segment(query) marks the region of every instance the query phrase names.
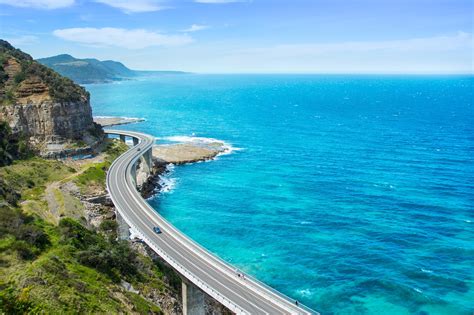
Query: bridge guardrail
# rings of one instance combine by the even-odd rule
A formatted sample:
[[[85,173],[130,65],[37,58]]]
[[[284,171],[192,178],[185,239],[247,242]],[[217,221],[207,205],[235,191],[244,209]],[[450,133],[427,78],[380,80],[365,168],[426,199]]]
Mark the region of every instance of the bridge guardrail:
[[[218,301],[233,311],[239,314],[249,314],[249,313],[200,279],[200,278],[190,272],[162,250],[140,232],[138,228],[134,226],[126,216],[122,214],[125,220],[144,241],[156,252],[171,265],[190,280]],[[289,303],[294,300],[284,294],[262,282],[250,275],[245,274],[247,281],[251,283],[253,288],[266,296],[272,298],[265,290],[267,290]],[[175,231],[178,235],[202,250],[211,258],[217,260],[231,272],[237,269],[236,268],[218,256],[214,254],[192,239],[188,237],[178,230],[164,219],[163,220],[167,223],[169,227]],[[298,307],[312,314],[320,314],[302,304],[299,304]],[[127,171],[129,165],[135,163],[146,150],[143,150],[140,154],[133,158],[127,165]],[[127,172],[128,179],[131,179],[131,173]],[[127,181],[127,185],[129,185],[131,181]],[[282,303],[278,302],[282,306],[286,308]],[[113,135],[113,132],[108,133]],[[114,161],[112,165],[116,162]]]
[[[131,221],[126,215],[125,213],[121,213],[121,215],[129,226],[134,230],[135,234],[139,235],[141,239],[174,268],[194,284],[201,288],[205,292],[222,304],[237,314],[250,314],[241,307],[233,302],[229,299],[203,281],[198,277],[189,271],[176,261],[172,257],[168,255],[151,240],[146,237]],[[134,158],[127,166],[128,171],[128,165],[132,163],[135,163],[137,159]],[[113,202],[113,195],[108,192]],[[120,212],[120,208],[116,206],[115,208]],[[125,176],[131,177],[130,172]],[[107,186],[109,186],[108,183],[109,179],[107,175]],[[111,169],[115,162],[115,161],[111,164]],[[131,183],[128,180],[127,185]]]

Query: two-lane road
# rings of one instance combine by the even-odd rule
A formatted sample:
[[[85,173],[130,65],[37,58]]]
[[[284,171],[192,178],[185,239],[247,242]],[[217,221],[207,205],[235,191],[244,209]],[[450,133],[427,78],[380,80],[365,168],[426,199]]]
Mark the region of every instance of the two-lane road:
[[[124,135],[138,139],[139,143],[115,160],[108,171],[107,178],[107,187],[111,198],[117,210],[131,228],[159,255],[188,280],[234,312],[240,314],[314,314],[315,312],[299,304],[262,283],[246,275],[245,279],[238,276],[234,267],[212,254],[178,230],[150,207],[137,190],[133,176],[135,164],[142,154],[151,149],[154,143],[154,138],[148,135],[136,132],[115,130],[106,130],[107,134]],[[157,225],[163,232],[157,235],[152,229]]]

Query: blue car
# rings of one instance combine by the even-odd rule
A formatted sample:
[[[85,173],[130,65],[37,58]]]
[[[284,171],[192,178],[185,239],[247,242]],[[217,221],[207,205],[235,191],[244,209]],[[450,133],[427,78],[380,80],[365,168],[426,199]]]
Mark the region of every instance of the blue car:
[[[162,232],[160,228],[156,226],[154,228],[153,226],[153,231],[157,234],[161,234]]]

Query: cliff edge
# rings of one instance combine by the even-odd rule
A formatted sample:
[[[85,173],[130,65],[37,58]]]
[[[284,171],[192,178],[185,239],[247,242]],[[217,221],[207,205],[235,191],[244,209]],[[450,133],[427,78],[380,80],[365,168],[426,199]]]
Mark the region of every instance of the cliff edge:
[[[101,127],[93,121],[88,92],[82,87],[35,61],[31,56],[12,46],[4,40],[0,40],[0,120],[6,121],[14,133],[20,134],[27,139],[32,148],[45,157],[58,157],[91,152],[103,139],[104,135]]]

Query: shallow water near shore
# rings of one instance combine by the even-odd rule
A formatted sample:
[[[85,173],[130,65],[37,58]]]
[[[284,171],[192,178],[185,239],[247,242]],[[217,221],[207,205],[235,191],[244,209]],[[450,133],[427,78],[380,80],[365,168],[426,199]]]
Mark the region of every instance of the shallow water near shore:
[[[109,116],[143,117],[147,121],[119,128],[145,132],[159,137],[194,136],[222,140],[239,149],[210,162],[175,167],[169,175],[173,180],[173,189],[148,201],[154,208],[185,233],[219,256],[289,296],[325,314],[471,314],[474,310],[474,82],[473,76],[349,76],[283,75],[180,75],[86,86],[90,92],[94,115]]]

